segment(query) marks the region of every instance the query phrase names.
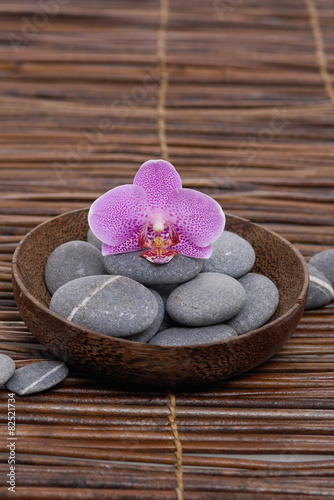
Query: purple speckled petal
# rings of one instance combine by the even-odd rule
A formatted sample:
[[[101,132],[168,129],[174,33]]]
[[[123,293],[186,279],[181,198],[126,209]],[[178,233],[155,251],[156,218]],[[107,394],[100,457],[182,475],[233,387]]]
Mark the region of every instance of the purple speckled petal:
[[[114,254],[124,253],[129,252],[141,250],[143,249],[138,243],[138,239],[139,231],[135,232],[133,235],[124,242],[119,245],[115,246],[109,245],[105,243],[103,244],[102,249],[102,255],[104,256]]]
[[[135,176],[133,184],[137,186],[140,186],[145,190],[149,205],[152,211],[163,211],[167,203],[169,195],[174,189],[182,187],[181,179],[175,168],[168,162],[161,159],[157,160],[149,160],[142,165]]]
[[[187,238],[188,242],[194,244],[199,247],[206,247],[215,241],[221,234],[225,226],[225,218],[223,210],[215,200],[208,196],[200,192],[190,189],[183,188],[173,190],[170,194],[169,199],[164,214],[166,218],[175,225],[180,235],[182,234]]]
[[[91,207],[88,216],[89,225],[94,234],[105,243],[112,246],[117,246],[124,242],[140,229],[141,226],[146,222],[150,215],[150,211],[146,195],[144,189],[139,186],[127,185],[121,185],[109,191],[96,200]]]
[[[210,245],[204,247],[200,247],[190,242],[184,234],[183,236],[182,229],[179,234],[180,238],[180,242],[176,245],[172,247],[172,249],[185,256],[196,258],[201,258],[206,259],[210,257],[212,253],[212,246]]]

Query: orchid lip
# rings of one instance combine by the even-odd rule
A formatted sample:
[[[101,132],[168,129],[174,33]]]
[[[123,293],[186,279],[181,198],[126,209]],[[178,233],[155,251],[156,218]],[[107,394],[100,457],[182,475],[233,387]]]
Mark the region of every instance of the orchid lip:
[[[169,248],[169,249],[165,250],[160,254],[159,254],[153,250],[148,250],[139,254],[154,264],[165,264],[169,262],[178,252]]]
[[[139,234],[138,239],[139,246],[150,249],[147,251],[140,254],[151,262],[154,263],[168,263],[178,252],[170,248],[171,247],[176,245],[179,241],[179,235],[175,226],[165,221],[163,217],[158,216],[143,226]]]

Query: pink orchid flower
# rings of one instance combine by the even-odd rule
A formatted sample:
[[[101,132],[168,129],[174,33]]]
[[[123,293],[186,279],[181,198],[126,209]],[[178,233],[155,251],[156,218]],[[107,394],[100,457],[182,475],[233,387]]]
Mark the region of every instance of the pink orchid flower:
[[[211,244],[219,237],[225,227],[225,219],[223,211],[219,204],[209,196],[191,189],[182,188],[182,183],[179,175],[173,166],[168,161],[160,160],[148,160],[140,168],[136,174],[132,185],[122,185],[110,190],[95,201],[90,208],[88,219],[91,230],[99,239],[103,241],[102,254],[106,255],[137,251],[143,248],[149,249],[140,254],[151,262],[158,264],[168,263],[177,253],[190,257],[203,258],[209,258],[212,252]]]

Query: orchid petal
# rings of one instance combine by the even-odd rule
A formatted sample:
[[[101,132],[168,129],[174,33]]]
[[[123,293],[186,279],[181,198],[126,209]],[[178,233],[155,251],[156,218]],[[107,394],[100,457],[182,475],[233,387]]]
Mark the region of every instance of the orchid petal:
[[[138,236],[139,232],[137,231],[129,238],[124,242],[119,245],[115,246],[109,245],[105,243],[103,244],[102,249],[102,254],[103,256],[122,253],[126,253],[129,252],[142,250],[142,248],[138,243]]]
[[[158,160],[149,160],[142,165],[135,176],[133,185],[142,187],[146,193],[149,205],[152,211],[164,211],[166,205],[170,194],[174,189],[182,187],[181,179],[175,168],[168,162],[160,159]]]
[[[183,188],[173,190],[170,194],[169,199],[164,214],[165,218],[175,225],[180,235],[180,240],[182,243],[181,232],[188,242],[200,247],[205,247],[211,244],[219,237],[223,230],[225,225],[225,218],[223,210],[215,200],[208,196],[200,192],[190,189]]]
[[[150,214],[150,210],[145,192],[143,188],[139,186],[129,185],[121,185],[109,191],[97,199],[91,206],[88,216],[89,225],[95,235],[101,240],[109,245],[114,246],[120,245],[124,242],[140,229],[147,220]]]
[[[172,249],[185,256],[189,257],[206,259],[210,257],[212,253],[212,246],[210,245],[204,247],[200,247],[190,242],[182,233],[180,230],[180,243],[172,247]]]

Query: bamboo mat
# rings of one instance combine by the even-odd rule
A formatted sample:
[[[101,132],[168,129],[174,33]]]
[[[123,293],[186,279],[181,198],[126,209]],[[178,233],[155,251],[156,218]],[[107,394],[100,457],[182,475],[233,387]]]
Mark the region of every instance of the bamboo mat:
[[[308,260],[315,252],[334,247],[334,146],[333,141],[334,119],[334,0],[219,0],[183,2],[179,0],[44,0],[3,0],[0,5],[0,351],[13,357],[18,367],[45,357],[45,353],[22,322],[13,297],[11,279],[11,257],[19,241],[32,227],[58,214],[90,205],[99,195],[117,185],[130,182],[141,163],[150,158],[167,157],[180,172],[185,187],[196,188],[216,198],[226,211],[265,225],[292,241]],[[306,313],[291,340],[276,356],[254,370],[215,387],[186,392],[157,392],[117,387],[74,370],[62,384],[44,393],[16,398],[16,499],[212,499],[261,500],[334,498],[334,385],[334,303],[322,309]],[[1,498],[13,498],[7,490],[7,391],[1,391]]]

